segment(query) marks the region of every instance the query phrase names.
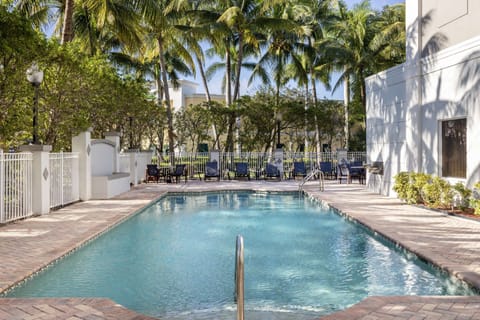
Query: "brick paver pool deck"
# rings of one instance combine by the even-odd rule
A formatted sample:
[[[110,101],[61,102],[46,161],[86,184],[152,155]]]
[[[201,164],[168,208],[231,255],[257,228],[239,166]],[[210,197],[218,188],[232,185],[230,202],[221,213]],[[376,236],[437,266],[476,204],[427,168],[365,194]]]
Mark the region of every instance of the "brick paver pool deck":
[[[91,239],[108,230],[167,192],[251,189],[255,190],[292,191],[298,190],[298,182],[289,181],[283,182],[248,181],[204,182],[193,181],[186,184],[145,184],[135,188],[129,192],[109,200],[97,200],[78,203],[46,215],[0,226],[0,292],[16,284]],[[310,196],[323,200],[350,217],[363,224],[463,280],[480,288],[480,222],[449,216],[442,213],[403,204],[397,200],[370,193],[358,184],[342,185],[328,183],[323,193],[318,190],[318,183],[312,182],[304,187]],[[416,297],[371,297],[344,311],[319,318],[323,320],[341,319],[480,319],[480,297]],[[108,299],[96,298],[60,298],[18,299],[2,298],[0,302],[0,319],[153,319],[129,310]]]

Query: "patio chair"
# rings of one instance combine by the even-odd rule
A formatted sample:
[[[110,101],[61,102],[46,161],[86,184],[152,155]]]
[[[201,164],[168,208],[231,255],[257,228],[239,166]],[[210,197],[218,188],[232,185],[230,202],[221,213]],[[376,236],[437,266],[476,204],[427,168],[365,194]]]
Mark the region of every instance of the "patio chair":
[[[349,175],[350,181],[351,183],[353,179],[357,179],[359,182],[359,184],[363,184],[365,179],[365,169],[363,166],[361,161],[355,161],[350,163],[349,168]]]
[[[340,164],[342,165],[337,165],[337,178],[339,183],[341,184],[343,179],[346,183],[350,183],[350,174],[348,166],[345,164]]]
[[[268,163],[267,163],[265,171],[265,179],[268,178],[278,178],[279,181],[281,178],[280,172],[277,167],[272,164]]]
[[[213,178],[217,178],[218,182],[220,179],[220,172],[218,169],[218,164],[216,161],[206,162],[204,178],[205,180]]]
[[[177,164],[174,171],[170,173],[171,178],[175,177],[175,182],[178,183],[181,179],[182,176],[185,176],[185,183],[187,182],[186,167],[186,165],[184,164]]]
[[[324,161],[326,162],[320,162],[320,169],[325,177],[327,177],[331,179],[335,176],[335,174],[332,167],[332,163],[328,161]]]
[[[349,167],[359,167],[363,166],[363,162],[361,161],[352,161],[349,163]]]
[[[304,162],[294,162],[293,165],[293,169],[292,173],[293,179],[296,179],[297,176],[299,176],[303,178],[306,177],[307,173],[306,167]]]
[[[244,177],[246,177],[249,181],[250,179],[250,175],[248,165],[248,163],[241,162],[239,163],[235,163],[235,178]]]
[[[155,164],[147,164],[146,175],[146,176],[145,180],[147,184],[149,181],[153,181],[158,183],[160,176],[160,172],[157,165]]]

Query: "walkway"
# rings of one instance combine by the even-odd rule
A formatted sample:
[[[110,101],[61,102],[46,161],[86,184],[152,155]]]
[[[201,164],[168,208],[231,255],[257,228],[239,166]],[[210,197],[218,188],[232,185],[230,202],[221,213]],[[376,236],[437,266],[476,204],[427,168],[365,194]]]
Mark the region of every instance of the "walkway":
[[[112,200],[90,201],[72,205],[53,213],[0,227],[0,291],[4,290],[39,270],[61,256],[119,223],[169,190],[178,192],[189,191],[253,189],[259,190],[288,191],[298,190],[298,184],[290,182],[239,181],[213,182],[190,182],[186,184],[151,184],[139,186],[131,191]],[[347,185],[328,184],[324,193],[318,192],[318,183],[309,183],[305,189],[310,195],[325,200],[346,214],[408,248],[424,258],[437,264],[469,282],[480,286],[480,223],[402,204],[396,200],[369,193],[357,184]],[[345,311],[321,319],[343,319],[480,319],[480,297],[371,297]],[[0,299],[0,319],[151,319],[128,310],[107,299],[79,299]]]

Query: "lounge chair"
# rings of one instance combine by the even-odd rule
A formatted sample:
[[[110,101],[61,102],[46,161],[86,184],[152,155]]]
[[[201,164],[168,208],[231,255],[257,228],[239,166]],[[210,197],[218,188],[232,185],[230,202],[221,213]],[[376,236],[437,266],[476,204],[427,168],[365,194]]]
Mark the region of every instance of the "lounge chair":
[[[363,166],[361,161],[355,161],[350,163],[349,168],[349,175],[350,181],[351,183],[353,179],[358,179],[359,183],[363,185],[365,178],[365,169]]]
[[[332,163],[328,161],[324,161],[326,162],[320,162],[320,169],[323,173],[324,177],[333,178],[335,174],[332,168]]]
[[[155,164],[147,164],[146,175],[146,176],[145,180],[147,184],[149,181],[153,181],[158,183],[160,175],[160,172],[157,165]]]
[[[304,162],[294,162],[293,164],[293,168],[292,175],[293,179],[296,179],[297,176],[304,177],[307,175],[307,171]]]
[[[350,183],[351,182],[350,178],[350,174],[348,166],[345,164],[340,164],[342,165],[337,165],[337,178],[339,183],[341,184],[343,179],[346,183]]]
[[[278,178],[279,180],[281,179],[280,172],[277,167],[272,164],[268,163],[267,163],[265,171],[265,178]]]
[[[249,181],[250,179],[250,175],[248,165],[248,163],[241,162],[239,163],[235,163],[235,178],[244,177],[246,177]]]
[[[205,172],[204,176],[205,180],[213,178],[217,178],[218,182],[220,179],[220,173],[218,169],[218,163],[215,161],[211,161],[213,162],[208,162],[206,163]]]
[[[185,184],[187,181],[187,177],[185,167],[186,169],[186,165],[184,164],[177,164],[174,171],[170,173],[171,178],[175,177],[175,181],[177,184],[180,180],[182,176],[185,176]]]

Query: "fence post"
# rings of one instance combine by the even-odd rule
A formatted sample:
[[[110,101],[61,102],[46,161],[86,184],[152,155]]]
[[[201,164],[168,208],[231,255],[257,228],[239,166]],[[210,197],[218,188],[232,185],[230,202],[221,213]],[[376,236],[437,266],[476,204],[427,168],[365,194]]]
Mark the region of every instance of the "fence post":
[[[51,175],[50,168],[49,153],[53,148],[49,145],[26,145],[19,147],[22,152],[32,152],[32,210],[33,214],[45,214],[50,212],[50,181]]]
[[[129,163],[130,171],[130,178],[131,184],[132,182],[135,187],[138,183],[138,171],[137,169],[138,165],[138,161],[137,157],[138,153],[138,150],[131,150],[131,152],[129,152],[129,159],[130,165]]]
[[[82,132],[72,138],[72,151],[78,153],[78,170],[79,192],[79,200],[86,201],[90,199],[92,194],[91,153],[91,129],[87,130],[89,131]]]
[[[60,153],[61,162],[61,166],[60,171],[61,172],[60,177],[60,184],[61,188],[60,192],[61,198],[61,204],[62,206],[65,205],[64,194],[64,164],[65,158],[62,150]]]
[[[284,176],[283,159],[284,159],[283,150],[282,148],[279,148],[275,150],[274,155],[274,165],[276,166],[280,173],[280,178],[282,181]]]
[[[4,223],[5,222],[5,218],[4,207],[5,206],[4,201],[4,195],[5,177],[4,170],[5,164],[3,150],[0,149],[0,223]]]

